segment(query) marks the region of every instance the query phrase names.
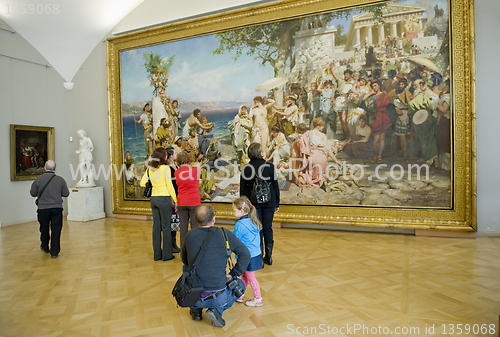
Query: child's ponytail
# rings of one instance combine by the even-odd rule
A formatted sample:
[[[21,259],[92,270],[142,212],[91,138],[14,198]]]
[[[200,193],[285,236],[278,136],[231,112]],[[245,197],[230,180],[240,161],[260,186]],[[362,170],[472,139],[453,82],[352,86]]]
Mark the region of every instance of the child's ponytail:
[[[262,229],[262,226],[257,216],[257,212],[255,207],[251,204],[250,200],[245,196],[243,196],[233,201],[233,205],[234,205],[236,209],[239,209],[248,214],[253,224],[260,230]]]
[[[259,219],[258,218],[256,208],[252,205],[250,204],[249,206],[250,210],[248,213],[252,221],[257,227],[260,231],[262,228],[262,226]]]

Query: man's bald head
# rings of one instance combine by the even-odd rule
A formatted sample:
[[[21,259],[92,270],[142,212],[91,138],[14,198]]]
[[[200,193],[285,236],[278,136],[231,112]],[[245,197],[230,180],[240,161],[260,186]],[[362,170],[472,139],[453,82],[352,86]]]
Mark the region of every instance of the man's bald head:
[[[199,206],[198,206],[195,211],[195,215],[196,219],[200,226],[207,226],[211,223],[214,218],[215,214],[215,212],[212,206],[208,204],[204,204]]]
[[[45,164],[44,167],[46,171],[55,171],[56,167],[56,163],[52,160],[48,160]]]

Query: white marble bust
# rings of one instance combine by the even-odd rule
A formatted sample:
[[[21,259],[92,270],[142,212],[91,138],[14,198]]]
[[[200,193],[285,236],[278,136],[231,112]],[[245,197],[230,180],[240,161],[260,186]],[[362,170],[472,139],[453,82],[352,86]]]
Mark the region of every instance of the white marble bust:
[[[83,130],[78,130],[77,134],[81,137],[79,149],[75,152],[79,155],[79,160],[78,171],[81,175],[80,181],[76,185],[76,187],[92,187],[96,186],[94,179],[95,173],[92,164],[93,157],[92,152],[94,148],[92,141],[89,137],[86,136],[86,132]]]

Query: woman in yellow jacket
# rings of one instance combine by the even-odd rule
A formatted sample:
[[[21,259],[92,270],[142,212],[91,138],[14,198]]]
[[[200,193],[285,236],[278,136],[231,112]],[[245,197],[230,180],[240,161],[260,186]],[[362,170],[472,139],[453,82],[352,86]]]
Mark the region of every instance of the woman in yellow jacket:
[[[154,255],[154,260],[156,261],[161,259],[165,261],[173,259],[175,257],[172,253],[171,224],[171,220],[172,208],[177,208],[177,197],[172,182],[175,177],[171,177],[171,171],[166,161],[167,154],[164,148],[160,147],[155,150],[149,163],[149,166],[141,179],[140,186],[145,187],[148,179],[148,173],[153,187],[150,201],[153,217],[153,223],[152,236]],[[163,251],[162,248],[162,241],[163,243]]]

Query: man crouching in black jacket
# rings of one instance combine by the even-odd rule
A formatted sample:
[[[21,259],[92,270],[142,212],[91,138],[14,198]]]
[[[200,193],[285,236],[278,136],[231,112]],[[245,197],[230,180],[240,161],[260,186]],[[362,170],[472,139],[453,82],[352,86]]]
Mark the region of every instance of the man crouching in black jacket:
[[[243,293],[245,289],[243,281],[239,279],[231,284],[232,291],[226,284],[233,279],[239,277],[245,271],[250,260],[250,253],[243,243],[230,231],[226,231],[231,253],[232,251],[238,256],[236,264],[229,274],[226,274],[226,266],[228,257],[225,240],[221,229],[217,227],[213,227],[215,222],[215,212],[211,205],[203,204],[196,209],[195,215],[200,227],[189,231],[186,236],[181,253],[181,257],[184,264],[184,268],[189,268],[193,265],[203,243],[210,231],[214,231],[206,250],[195,272],[203,285],[205,290],[201,295],[195,306],[190,308],[190,312],[192,316],[193,320],[202,320],[202,308],[208,308],[206,315],[212,321],[212,325],[216,327],[221,327],[225,326],[225,322],[222,317],[222,313],[227,309],[231,307],[241,294],[236,296],[234,286],[239,287]]]

